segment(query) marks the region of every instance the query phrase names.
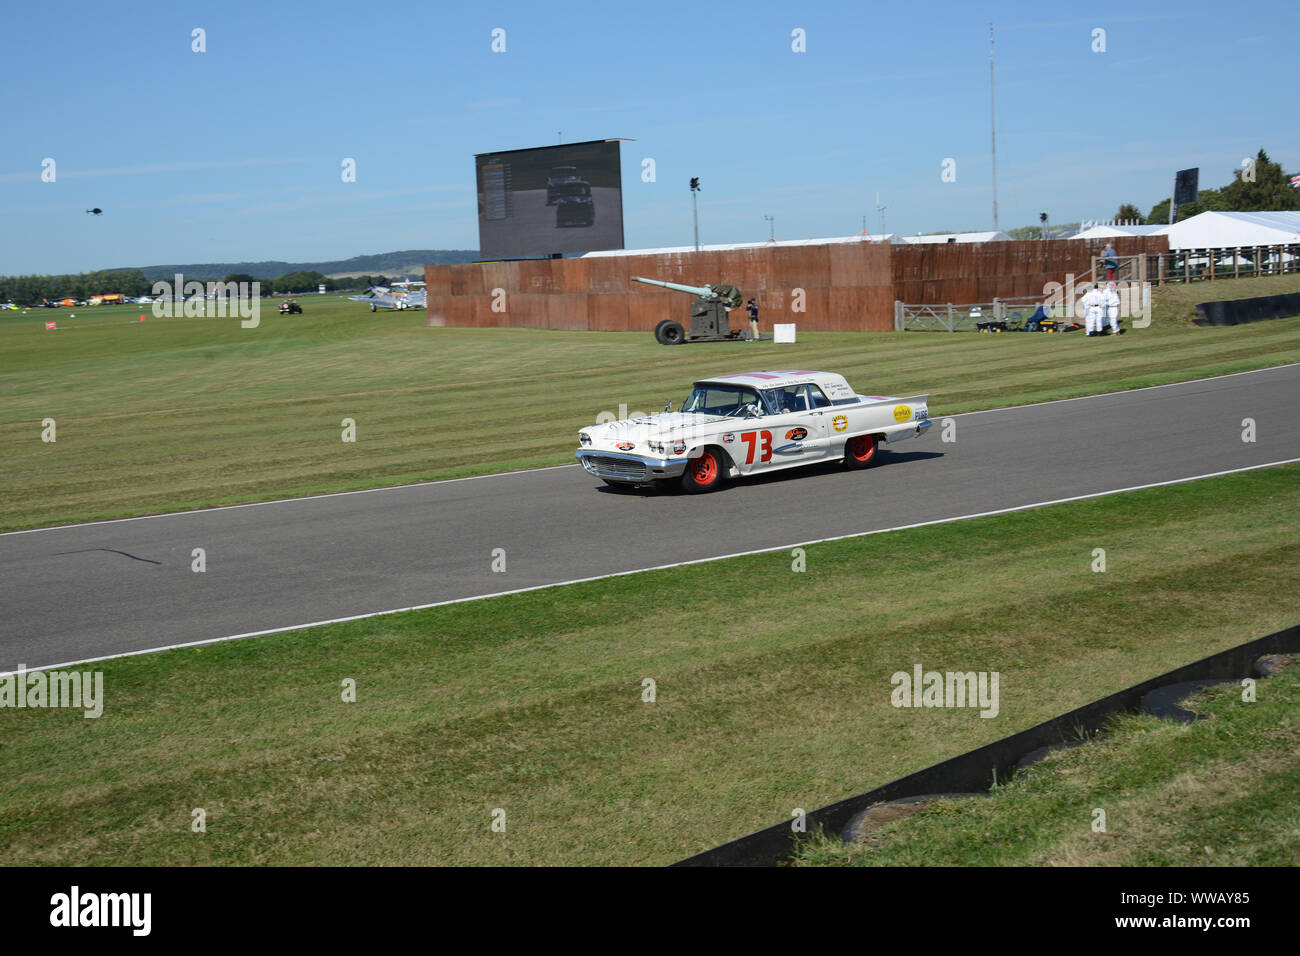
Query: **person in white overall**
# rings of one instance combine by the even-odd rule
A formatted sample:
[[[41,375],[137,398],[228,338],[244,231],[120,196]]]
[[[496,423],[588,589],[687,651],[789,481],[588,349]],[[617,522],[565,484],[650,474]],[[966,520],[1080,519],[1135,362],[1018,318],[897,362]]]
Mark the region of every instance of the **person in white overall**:
[[[1106,310],[1112,334],[1120,334],[1119,316],[1121,301],[1114,282],[1110,282],[1105,293]]]
[[[1104,295],[1095,283],[1082,298],[1082,304],[1085,310],[1085,326],[1087,336],[1101,335],[1103,311],[1105,306]]]

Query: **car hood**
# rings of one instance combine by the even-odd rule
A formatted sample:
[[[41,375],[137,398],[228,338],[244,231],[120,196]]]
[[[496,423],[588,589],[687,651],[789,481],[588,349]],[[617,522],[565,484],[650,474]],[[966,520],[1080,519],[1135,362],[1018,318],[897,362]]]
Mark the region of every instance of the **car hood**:
[[[590,426],[582,429],[595,443],[602,444],[617,441],[627,441],[639,443],[651,440],[661,441],[679,438],[688,439],[696,435],[702,430],[732,420],[724,416],[675,412],[666,412],[658,414]]]

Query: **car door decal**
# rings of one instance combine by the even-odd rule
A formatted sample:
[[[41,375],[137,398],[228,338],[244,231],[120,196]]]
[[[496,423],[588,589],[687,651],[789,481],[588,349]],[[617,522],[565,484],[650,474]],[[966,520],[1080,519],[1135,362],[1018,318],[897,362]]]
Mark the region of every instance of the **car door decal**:
[[[761,464],[771,460],[772,454],[772,433],[766,430],[759,432],[745,432],[740,435],[741,440],[747,445],[746,465],[754,464],[756,449],[760,452],[759,460]],[[761,448],[759,447],[761,439]]]

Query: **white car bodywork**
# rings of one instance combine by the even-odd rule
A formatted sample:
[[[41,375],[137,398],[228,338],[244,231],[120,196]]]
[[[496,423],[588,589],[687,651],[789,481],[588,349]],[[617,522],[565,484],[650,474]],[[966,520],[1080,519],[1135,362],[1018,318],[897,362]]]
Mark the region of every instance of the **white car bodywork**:
[[[615,485],[641,485],[679,477],[690,491],[712,490],[722,479],[840,459],[857,468],[873,463],[878,444],[896,442],[920,435],[932,425],[928,411],[928,394],[899,397],[856,394],[842,375],[827,372],[787,370],[756,372],[698,380],[682,410],[589,426],[581,430],[576,456],[590,474]],[[709,477],[710,459],[717,464],[717,476]]]

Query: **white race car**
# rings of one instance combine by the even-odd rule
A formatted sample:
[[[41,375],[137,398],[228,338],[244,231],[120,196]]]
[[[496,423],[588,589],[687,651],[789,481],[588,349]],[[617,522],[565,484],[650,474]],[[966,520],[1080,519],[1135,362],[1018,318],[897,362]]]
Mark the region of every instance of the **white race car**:
[[[864,468],[876,462],[878,445],[918,436],[933,425],[928,414],[928,393],[904,398],[857,395],[840,374],[812,371],[763,371],[698,380],[679,411],[671,411],[671,402],[662,414],[589,426],[581,430],[576,455],[587,472],[613,486],[628,487],[678,479],[686,492],[711,492],[728,478],[840,459],[850,468]]]

